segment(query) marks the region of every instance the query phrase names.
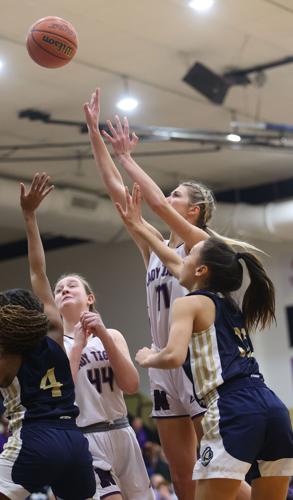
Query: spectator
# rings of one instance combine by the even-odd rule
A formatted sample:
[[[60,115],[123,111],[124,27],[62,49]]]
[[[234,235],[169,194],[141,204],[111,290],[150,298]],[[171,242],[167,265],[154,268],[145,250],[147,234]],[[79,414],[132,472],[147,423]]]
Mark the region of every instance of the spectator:
[[[132,427],[134,430],[136,437],[142,451],[145,445],[148,440],[147,432],[144,426],[142,419],[139,417],[134,417],[132,421]]]
[[[288,491],[287,500],[293,500],[293,477],[292,477],[290,482]]]

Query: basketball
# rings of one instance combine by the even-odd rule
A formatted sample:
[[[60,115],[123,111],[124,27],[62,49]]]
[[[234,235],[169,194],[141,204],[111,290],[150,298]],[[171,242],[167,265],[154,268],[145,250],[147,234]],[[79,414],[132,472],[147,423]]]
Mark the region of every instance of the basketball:
[[[77,51],[78,43],[78,39],[76,31],[72,24],[62,18],[49,16],[38,20],[30,27],[27,37],[26,44],[29,55],[38,65],[48,68],[56,68],[64,66],[71,61]]]

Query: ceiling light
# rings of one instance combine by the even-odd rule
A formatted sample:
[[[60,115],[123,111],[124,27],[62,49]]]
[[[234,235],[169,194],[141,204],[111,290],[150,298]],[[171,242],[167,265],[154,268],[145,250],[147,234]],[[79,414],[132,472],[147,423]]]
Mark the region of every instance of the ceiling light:
[[[0,59],[0,71],[3,69],[4,65],[5,65],[3,60]]]
[[[116,104],[119,109],[126,112],[128,111],[129,112],[133,111],[138,106],[138,102],[137,99],[130,97],[125,97],[121,99]]]
[[[236,143],[241,141],[241,137],[237,134],[231,133],[226,136],[227,140],[232,141],[230,142],[234,142]]]
[[[214,2],[214,0],[190,0],[189,5],[192,8],[197,11],[202,12],[207,10],[211,8]]]

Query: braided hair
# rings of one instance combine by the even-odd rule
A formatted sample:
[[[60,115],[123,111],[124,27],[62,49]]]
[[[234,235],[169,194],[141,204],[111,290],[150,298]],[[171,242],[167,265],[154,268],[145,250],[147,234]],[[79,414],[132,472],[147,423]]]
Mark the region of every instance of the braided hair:
[[[34,294],[28,290],[20,289],[13,289],[0,293],[0,349],[6,353],[22,354],[34,348],[48,332],[49,321],[43,310],[43,306]]]
[[[196,223],[198,227],[204,230],[206,229],[207,225],[211,218],[215,209],[215,200],[212,191],[205,185],[200,183],[196,183],[192,181],[187,181],[180,184],[187,188],[189,199],[191,204],[195,204],[200,206],[200,210],[199,217]]]

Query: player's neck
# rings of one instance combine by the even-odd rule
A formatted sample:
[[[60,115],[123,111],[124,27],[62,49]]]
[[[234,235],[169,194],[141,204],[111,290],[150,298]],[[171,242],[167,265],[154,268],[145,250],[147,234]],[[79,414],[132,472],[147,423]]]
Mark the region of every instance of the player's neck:
[[[175,233],[171,233],[170,235],[169,242],[169,246],[170,248],[174,248],[178,247],[182,242],[183,244],[182,238],[181,238]]]
[[[74,329],[75,325],[79,322],[79,317],[73,318],[75,317],[73,317],[69,319],[67,318],[66,320],[63,316],[63,323],[64,335],[74,338]]]

